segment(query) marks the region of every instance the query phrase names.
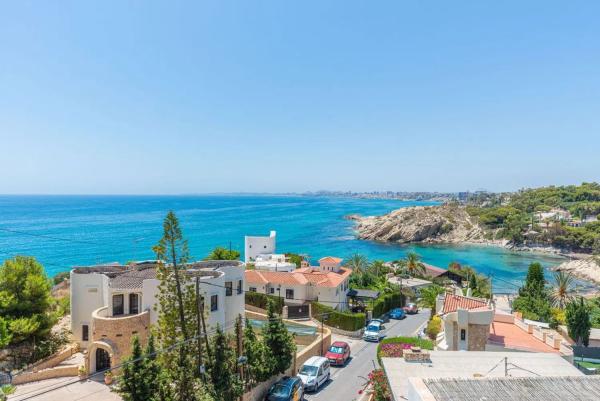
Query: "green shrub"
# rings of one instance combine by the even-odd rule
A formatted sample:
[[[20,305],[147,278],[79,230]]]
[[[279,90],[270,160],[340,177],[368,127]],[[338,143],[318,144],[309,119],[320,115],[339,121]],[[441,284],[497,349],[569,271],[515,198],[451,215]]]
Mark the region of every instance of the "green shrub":
[[[433,350],[433,342],[430,340],[417,337],[395,337],[385,338],[381,340],[377,347],[377,358],[381,366],[382,349],[383,344],[410,344],[428,350]]]
[[[261,309],[267,310],[268,301],[269,299],[273,301],[275,306],[275,310],[278,314],[282,313],[284,302],[283,298],[271,295],[255,292],[245,292],[245,304],[251,305]]]
[[[375,318],[379,317],[383,314],[397,307],[402,307],[404,304],[404,296],[399,292],[394,292],[392,293],[386,294],[376,299],[373,305],[373,317]]]
[[[433,318],[428,322],[426,330],[427,334],[428,335],[430,339],[435,340],[441,329],[442,322],[440,317],[436,315],[436,316],[431,317]]]
[[[311,305],[312,311],[312,316],[319,321],[323,320],[323,314],[327,312],[328,316],[323,322],[328,326],[348,331],[355,331],[365,327],[366,317],[364,313],[360,313],[340,312],[328,306],[313,301]]]

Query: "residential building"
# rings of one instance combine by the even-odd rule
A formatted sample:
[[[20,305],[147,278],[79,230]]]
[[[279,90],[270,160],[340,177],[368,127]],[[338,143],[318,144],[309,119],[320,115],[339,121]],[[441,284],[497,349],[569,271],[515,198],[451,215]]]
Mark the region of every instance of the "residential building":
[[[245,263],[254,262],[259,255],[263,255],[274,254],[276,251],[276,231],[271,231],[269,236],[245,236],[245,250],[244,257]]]
[[[319,266],[313,266],[303,267],[290,272],[249,270],[245,270],[245,280],[246,290],[283,297],[286,304],[291,305],[301,305],[313,301],[317,301],[339,310],[347,309],[347,294],[349,287],[349,280],[351,269],[341,266],[342,259],[333,257],[324,257],[319,260]]]
[[[289,261],[284,254],[261,254],[256,256],[254,260],[254,268],[258,270],[263,270],[288,272],[292,271],[296,269],[296,264]]]
[[[442,320],[442,331],[440,332],[436,341],[438,349],[454,351],[458,350],[477,351],[485,351],[491,324],[494,319],[494,310],[488,300],[447,293],[439,295],[436,301],[436,309]]]
[[[82,349],[86,349],[86,365],[90,373],[116,365],[130,353],[131,337],[136,333],[145,344],[151,326],[158,321],[157,301],[159,281],[157,277],[157,261],[150,261],[131,264],[126,266],[115,264],[86,267],[76,267],[71,272],[71,330],[75,339]],[[206,321],[209,331],[218,325],[228,331],[232,331],[236,317],[244,312],[244,264],[238,261],[204,261],[187,264],[186,275],[193,285],[198,277],[200,293],[204,300]]]
[[[600,386],[600,377],[591,382],[577,368],[557,354],[520,352],[493,352],[475,351],[471,352],[449,351],[429,351],[429,360],[422,362],[411,361],[404,358],[382,358],[382,365],[389,383],[393,401],[479,400],[510,401],[521,399],[557,400],[592,400],[591,394],[599,394]],[[547,383],[557,383],[552,386]]]

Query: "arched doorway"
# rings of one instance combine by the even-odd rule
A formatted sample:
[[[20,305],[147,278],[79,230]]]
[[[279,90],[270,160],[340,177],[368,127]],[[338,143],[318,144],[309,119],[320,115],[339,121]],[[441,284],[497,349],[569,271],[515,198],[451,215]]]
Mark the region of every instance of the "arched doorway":
[[[95,357],[96,361],[96,371],[102,371],[110,368],[111,366],[110,356],[109,354],[105,349],[101,348],[97,348]]]

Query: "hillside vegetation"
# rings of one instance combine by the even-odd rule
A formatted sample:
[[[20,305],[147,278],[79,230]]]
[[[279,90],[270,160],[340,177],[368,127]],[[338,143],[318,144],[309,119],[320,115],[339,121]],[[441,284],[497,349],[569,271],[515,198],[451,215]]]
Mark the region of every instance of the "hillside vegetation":
[[[547,187],[523,190],[508,196],[503,194],[480,205],[467,206],[467,212],[478,220],[479,225],[486,230],[486,235],[495,239],[507,239],[516,244],[529,243],[551,246],[568,250],[588,253],[592,252],[600,253],[600,224],[597,217],[600,213],[600,183],[584,183],[578,186]]]

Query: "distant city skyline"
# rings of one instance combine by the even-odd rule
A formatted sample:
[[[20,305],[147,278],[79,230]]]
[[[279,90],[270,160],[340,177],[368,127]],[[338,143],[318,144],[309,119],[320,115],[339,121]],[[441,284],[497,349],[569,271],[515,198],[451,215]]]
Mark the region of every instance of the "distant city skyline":
[[[598,2],[527,2],[422,4],[413,2],[382,1],[375,4],[341,1],[267,2],[215,1],[166,3],[128,2],[5,2],[0,9],[0,194],[132,194],[295,193],[324,190],[365,192],[370,191],[443,192],[474,191],[481,188],[496,192],[551,185],[567,185],[600,180],[600,31]]]

